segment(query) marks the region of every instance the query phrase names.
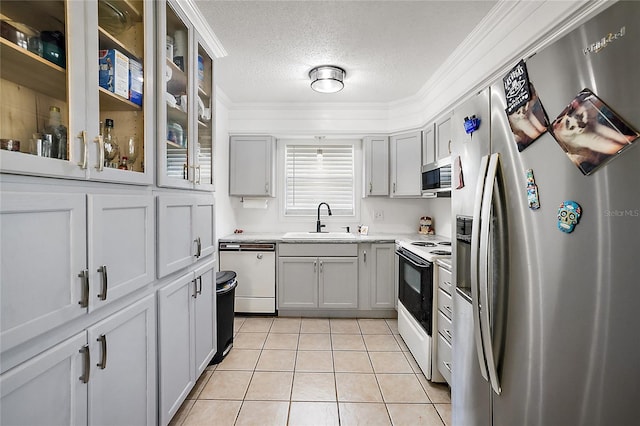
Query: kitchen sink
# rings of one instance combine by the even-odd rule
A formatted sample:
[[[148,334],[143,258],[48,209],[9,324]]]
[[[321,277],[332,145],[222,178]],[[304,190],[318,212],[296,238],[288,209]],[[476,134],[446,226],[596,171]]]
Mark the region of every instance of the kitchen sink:
[[[351,233],[343,232],[289,232],[284,234],[283,239],[294,239],[301,240],[299,239],[310,240],[320,239],[325,240],[325,239],[332,240],[348,240],[355,239],[355,235]]]

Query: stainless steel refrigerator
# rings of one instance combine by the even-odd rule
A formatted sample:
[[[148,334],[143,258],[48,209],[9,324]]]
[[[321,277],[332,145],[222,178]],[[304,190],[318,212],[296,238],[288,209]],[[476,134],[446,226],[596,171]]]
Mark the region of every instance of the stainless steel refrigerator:
[[[601,156],[593,162],[607,158],[599,168],[584,167],[582,172],[548,131],[520,152],[506,114],[505,92],[502,78],[454,110],[452,156],[455,165],[453,189],[461,182],[457,171],[461,168],[464,187],[452,190],[452,210],[455,227],[453,253],[456,290],[454,300],[452,386],[452,416],[454,425],[631,425],[640,423],[640,140],[628,145],[619,155]],[[551,123],[587,87],[632,127],[640,131],[640,2],[619,2],[608,8],[526,61],[527,73]],[[558,225],[559,205],[570,200],[580,203],[580,220],[571,233],[561,231]],[[529,208],[526,170],[532,169],[538,191],[539,209]],[[462,123],[475,115],[481,121],[478,129],[468,135]]]

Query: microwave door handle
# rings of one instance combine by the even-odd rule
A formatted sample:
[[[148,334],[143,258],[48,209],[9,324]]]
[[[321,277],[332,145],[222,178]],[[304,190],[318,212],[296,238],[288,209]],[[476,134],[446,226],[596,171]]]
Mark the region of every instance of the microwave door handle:
[[[481,374],[486,381],[490,381],[487,369],[480,323],[479,286],[478,278],[479,268],[478,261],[480,241],[480,232],[483,225],[481,221],[481,214],[483,195],[485,187],[485,181],[489,160],[489,155],[482,157],[479,171],[474,204],[471,241],[470,277],[474,338],[478,361]]]
[[[483,197],[481,219],[483,225],[480,232],[480,247],[479,284],[481,303],[480,315],[481,317],[481,330],[485,357],[491,385],[496,394],[500,396],[501,390],[497,373],[496,362],[493,352],[493,337],[491,327],[491,304],[489,294],[489,262],[491,261],[489,249],[490,239],[491,218],[494,193],[499,162],[499,154],[495,153],[491,155],[488,168]]]

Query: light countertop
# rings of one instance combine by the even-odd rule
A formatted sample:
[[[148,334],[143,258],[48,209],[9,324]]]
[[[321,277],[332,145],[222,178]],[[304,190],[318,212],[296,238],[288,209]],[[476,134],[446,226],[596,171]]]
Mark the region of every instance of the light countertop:
[[[238,234],[230,234],[220,238],[220,242],[234,243],[251,242],[259,243],[266,242],[293,243],[391,243],[397,240],[419,240],[434,237],[428,237],[415,233],[371,233],[368,235],[363,235],[355,234],[355,238],[351,239],[338,238],[334,239],[328,238],[323,238],[315,239],[311,238],[297,239],[283,238],[285,232],[273,233],[263,233],[246,232]]]

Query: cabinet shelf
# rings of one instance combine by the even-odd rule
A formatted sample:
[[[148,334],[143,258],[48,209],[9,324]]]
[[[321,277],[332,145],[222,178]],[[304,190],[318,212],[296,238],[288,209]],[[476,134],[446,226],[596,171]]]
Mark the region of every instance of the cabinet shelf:
[[[171,79],[168,79],[167,84],[167,91],[173,95],[176,96],[182,95],[187,93],[187,77],[186,73],[181,70],[178,66],[174,64],[171,60],[167,59],[166,62],[166,66],[170,69],[172,74]]]
[[[205,91],[200,87],[198,87],[198,94],[207,98],[211,97],[210,96],[209,93]]]
[[[142,13],[142,9],[143,5],[141,0],[133,1],[135,0],[110,0],[111,3],[118,6],[118,9],[123,13],[128,13],[130,17],[133,22],[141,22],[143,18]]]
[[[67,95],[66,90],[66,70],[54,64],[31,52],[22,48],[3,38],[0,38],[0,56],[1,72],[2,78],[12,81],[18,84],[32,89],[46,95],[66,102]]]
[[[188,148],[181,146],[181,145],[171,141],[167,140],[166,143],[168,147],[180,149],[186,150]]]
[[[141,111],[142,107],[107,90],[99,86],[99,96],[100,106],[101,110],[108,111]]]
[[[167,104],[167,118],[168,122],[177,122],[186,126],[188,119],[187,113],[177,108],[172,107]]]
[[[109,33],[104,29],[98,26],[99,42],[100,49],[106,50],[111,49],[116,49],[130,58],[142,63],[142,56],[138,54],[135,50],[130,48]]]

